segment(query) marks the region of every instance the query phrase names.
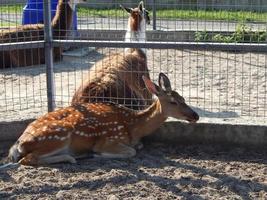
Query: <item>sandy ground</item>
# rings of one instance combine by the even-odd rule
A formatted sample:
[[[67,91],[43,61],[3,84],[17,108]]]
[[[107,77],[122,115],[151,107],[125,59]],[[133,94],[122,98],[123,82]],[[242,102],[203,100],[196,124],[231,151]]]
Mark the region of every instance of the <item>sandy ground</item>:
[[[164,72],[170,77],[174,89],[184,96],[189,105],[193,106],[200,115],[203,122],[230,123],[261,124],[266,125],[267,109],[267,70],[266,65],[267,55],[263,54],[232,52],[193,51],[165,50],[152,50],[147,50],[149,70],[152,78],[157,82],[158,72]],[[36,117],[47,111],[46,85],[45,66],[34,66],[34,67],[0,70],[0,121],[10,121]],[[90,52],[87,56],[81,57],[75,57],[65,56],[62,62],[55,63],[56,103],[59,107],[68,105],[75,90],[86,78],[88,74],[88,69],[105,55],[111,54],[122,49],[115,50],[106,48]]]
[[[48,167],[35,167],[21,166],[16,169],[4,170],[0,170],[0,199],[107,199],[111,200],[124,199],[217,199],[267,199],[267,156],[266,151],[254,150],[248,150],[240,148],[231,148],[216,146],[199,145],[187,146],[171,146],[159,144],[145,144],[145,148],[139,151],[136,157],[124,160],[120,159],[113,160],[94,158],[79,160],[77,164],[59,164]]]

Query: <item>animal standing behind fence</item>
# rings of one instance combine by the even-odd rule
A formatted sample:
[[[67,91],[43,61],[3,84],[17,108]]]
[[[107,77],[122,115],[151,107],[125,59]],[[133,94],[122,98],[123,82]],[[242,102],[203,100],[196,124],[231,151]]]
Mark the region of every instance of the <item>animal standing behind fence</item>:
[[[38,165],[65,162],[75,163],[77,158],[89,152],[93,152],[96,156],[108,158],[126,158],[134,156],[136,153],[135,147],[138,145],[141,138],[150,134],[155,130],[169,117],[186,120],[190,122],[196,122],[199,118],[198,114],[193,111],[185,102],[184,98],[171,89],[170,81],[167,76],[162,73],[159,76],[159,86],[155,84],[143,75],[143,79],[148,90],[159,98],[143,111],[135,111],[117,104],[109,103],[91,103],[79,104],[58,110],[47,114],[31,123],[10,150],[9,157],[14,162],[18,162],[25,165]]]
[[[141,109],[151,104],[152,95],[147,90],[142,80],[143,75],[149,78],[149,73],[147,65],[147,60],[146,53],[141,49],[131,49],[127,48],[124,53],[110,55],[95,64],[90,70],[88,79],[82,83],[72,98],[72,104],[79,102],[89,102],[110,101],[121,104],[134,109]],[[150,23],[148,12],[144,7],[142,0],[136,8],[127,8],[120,6],[129,13],[128,26],[125,37],[125,41],[146,41],[146,36],[145,31],[146,27],[146,23]]]
[[[45,64],[45,59],[44,48],[37,48],[33,49],[29,48],[27,49],[18,49],[7,51],[0,51],[0,68],[12,67],[27,66],[41,64]],[[58,39],[64,39],[68,30],[70,30],[72,23],[73,16],[73,12],[77,3],[85,1],[86,0],[59,0],[58,3],[56,13],[52,21],[53,38]],[[0,43],[22,42],[33,41],[39,41],[44,40],[44,24],[29,24],[19,26],[13,29],[7,30],[0,32]],[[54,60],[57,61],[61,59],[62,50],[60,47],[56,47],[53,49],[54,55]]]

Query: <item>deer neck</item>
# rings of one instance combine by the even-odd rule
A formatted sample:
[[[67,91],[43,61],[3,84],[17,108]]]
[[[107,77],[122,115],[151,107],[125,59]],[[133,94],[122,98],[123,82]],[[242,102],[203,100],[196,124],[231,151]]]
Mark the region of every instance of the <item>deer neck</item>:
[[[130,17],[128,20],[128,25],[125,37],[125,41],[128,42],[145,42],[146,40],[146,32],[145,28],[146,24],[145,25],[145,21],[143,18],[142,20],[138,22],[138,21]],[[126,48],[125,51],[127,51],[131,48]],[[145,52],[143,48],[142,50]]]
[[[133,143],[134,143],[143,137],[148,135],[160,127],[163,122],[168,118],[163,115],[162,108],[159,100],[157,100],[153,102],[153,104],[146,109],[145,110],[136,112],[134,117],[131,120],[133,121],[131,125],[130,124],[131,135],[133,139]]]
[[[67,1],[68,0],[59,0],[58,3],[56,13],[52,21],[52,27],[54,30],[54,35],[57,36],[65,36],[66,34],[66,30],[68,30],[71,28],[73,15],[73,11],[74,7],[72,9]]]

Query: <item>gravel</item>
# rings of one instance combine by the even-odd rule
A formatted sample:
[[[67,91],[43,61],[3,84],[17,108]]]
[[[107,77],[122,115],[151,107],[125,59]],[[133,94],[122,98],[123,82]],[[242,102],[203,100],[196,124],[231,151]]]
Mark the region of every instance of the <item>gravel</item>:
[[[20,166],[16,169],[0,170],[0,199],[106,199],[110,200],[125,199],[267,199],[267,157],[266,150],[249,150],[241,148],[231,148],[223,146],[201,145],[185,146],[181,145],[177,146],[171,146],[164,144],[145,144],[145,148],[139,151],[136,157],[129,159],[106,159],[94,158],[79,160],[77,164],[59,164],[50,166],[38,167]]]

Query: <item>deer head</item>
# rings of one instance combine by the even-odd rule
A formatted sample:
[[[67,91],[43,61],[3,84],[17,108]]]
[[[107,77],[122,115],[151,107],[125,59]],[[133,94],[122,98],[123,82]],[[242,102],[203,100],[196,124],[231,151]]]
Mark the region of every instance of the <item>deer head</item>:
[[[131,8],[125,7],[121,5],[119,6],[123,9],[128,13],[129,13],[131,18],[132,18],[133,21],[138,22],[140,23],[143,19],[148,24],[150,24],[150,21],[149,12],[145,9],[143,1],[141,1],[138,6],[139,7],[133,8]]]
[[[177,91],[172,90],[169,78],[163,73],[159,73],[159,86],[154,83],[146,77],[144,76],[142,77],[148,90],[153,94],[157,96],[159,100],[161,105],[162,113],[165,117],[173,117],[177,119],[179,119],[186,120],[190,122],[194,122],[198,121],[199,117],[197,113],[190,108],[185,102],[185,99],[176,92]]]
[[[86,0],[67,0],[67,1],[69,5],[72,10],[75,10],[75,8],[78,3],[82,3],[88,1]]]

